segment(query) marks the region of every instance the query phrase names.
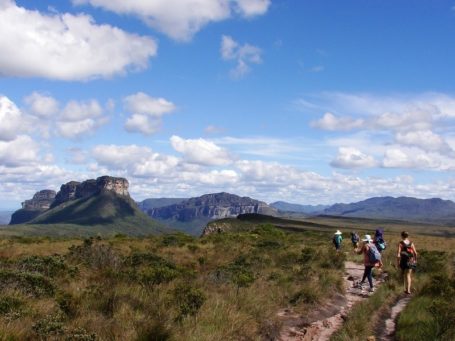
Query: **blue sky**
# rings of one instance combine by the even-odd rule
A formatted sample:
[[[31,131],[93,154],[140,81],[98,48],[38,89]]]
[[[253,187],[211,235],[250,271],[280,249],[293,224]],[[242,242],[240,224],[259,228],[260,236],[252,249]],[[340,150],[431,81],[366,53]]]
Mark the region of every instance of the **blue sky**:
[[[249,196],[269,202],[280,200],[305,204],[325,204],[356,201],[375,196],[413,196],[421,198],[438,197],[455,200],[455,85],[455,43],[455,1],[375,1],[181,0],[86,0],[24,1],[0,0],[0,175],[0,208],[14,208],[42,188],[58,189],[62,183],[96,177],[106,174],[129,178],[131,195],[137,200],[149,197],[186,197],[222,191]]]

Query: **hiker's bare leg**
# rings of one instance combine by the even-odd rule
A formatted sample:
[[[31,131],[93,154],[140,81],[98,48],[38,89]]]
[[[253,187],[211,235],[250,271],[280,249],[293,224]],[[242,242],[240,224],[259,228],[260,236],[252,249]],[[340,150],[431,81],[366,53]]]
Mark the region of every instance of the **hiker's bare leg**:
[[[409,294],[411,291],[411,279],[412,281],[411,277],[412,269],[407,269],[406,272],[406,281],[407,285],[406,290]]]

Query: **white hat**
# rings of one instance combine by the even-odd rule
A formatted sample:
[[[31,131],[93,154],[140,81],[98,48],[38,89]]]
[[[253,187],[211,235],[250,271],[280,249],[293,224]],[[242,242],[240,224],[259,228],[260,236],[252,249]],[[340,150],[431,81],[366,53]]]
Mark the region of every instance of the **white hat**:
[[[366,234],[362,240],[362,241],[367,242],[371,242],[372,240],[371,236],[368,234]]]
[[[340,235],[342,234],[342,232],[338,230],[333,234]]]

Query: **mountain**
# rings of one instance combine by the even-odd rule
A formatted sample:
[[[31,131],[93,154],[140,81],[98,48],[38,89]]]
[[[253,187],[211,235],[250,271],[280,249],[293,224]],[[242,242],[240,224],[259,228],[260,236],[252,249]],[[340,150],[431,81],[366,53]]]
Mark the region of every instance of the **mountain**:
[[[22,202],[22,208],[14,212],[11,216],[10,225],[25,223],[32,220],[42,213],[49,209],[54,201],[56,196],[56,192],[52,190],[42,190],[36,193],[35,193],[32,199]]]
[[[292,212],[308,214],[313,214],[322,212],[322,211],[330,206],[326,205],[303,205],[290,203],[282,201],[276,201],[278,202],[271,203],[270,206],[273,207],[282,212]]]
[[[143,211],[146,212],[151,209],[153,208],[157,208],[171,205],[180,203],[189,198],[149,198],[137,203],[138,207]]]
[[[162,224],[151,219],[139,209],[137,205],[129,195],[128,190],[129,183],[126,179],[104,176],[95,180],[91,179],[80,183],[73,181],[62,185],[59,192],[54,195],[54,200],[45,209],[37,210],[34,205],[25,206],[20,210],[16,211],[12,216],[19,215],[25,219],[28,213],[30,218],[24,222],[33,225],[65,224],[87,226],[95,228],[102,226],[103,233],[109,229],[113,232],[134,235],[142,235],[165,232],[167,228]],[[12,219],[10,225],[18,224],[17,219]]]
[[[276,209],[263,202],[246,197],[242,197],[232,194],[221,192],[223,193],[206,194],[199,197],[190,198],[179,203],[161,207],[152,208],[146,211],[149,216],[177,229],[193,234],[199,235],[206,224],[210,221],[223,218],[235,217],[240,214],[249,213],[257,213],[269,215],[275,215],[278,213]]]
[[[411,197],[375,197],[366,200],[354,203],[346,204],[339,203],[326,208],[321,214],[326,215],[364,218],[383,219],[390,219],[410,221],[435,222],[446,223],[455,223],[455,203],[449,200],[443,200],[438,198],[426,199],[419,199]]]

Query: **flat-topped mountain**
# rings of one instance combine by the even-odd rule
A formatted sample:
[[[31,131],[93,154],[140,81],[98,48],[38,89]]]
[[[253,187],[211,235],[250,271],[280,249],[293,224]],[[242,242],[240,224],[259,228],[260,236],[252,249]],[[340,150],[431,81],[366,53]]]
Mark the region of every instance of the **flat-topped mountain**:
[[[282,201],[278,201],[270,204],[271,207],[273,207],[282,212],[291,212],[307,214],[313,214],[321,212],[325,209],[329,207],[329,205],[305,205],[290,203]]]
[[[26,200],[21,204],[22,208],[14,212],[11,216],[10,224],[19,224],[24,223],[33,219],[45,211],[48,210],[54,201],[57,193],[53,190],[46,189],[35,193],[32,199]]]
[[[331,206],[323,211],[322,214],[327,215],[362,218],[385,219],[390,219],[410,221],[435,222],[450,223],[455,223],[455,203],[449,200],[443,200],[438,198],[426,199],[419,199],[411,197],[375,197],[360,202],[345,204],[340,203]]]
[[[224,218],[235,217],[240,214],[251,213],[257,213],[269,215],[275,215],[278,213],[276,209],[268,205],[264,202],[247,197],[242,197],[224,192],[219,193],[208,194],[184,200],[179,203],[161,207],[151,208],[145,211],[150,217],[160,220],[173,227],[195,234],[200,234],[203,228],[209,221]]]
[[[50,202],[51,194],[47,203],[40,206],[40,210],[34,209],[42,202],[37,199],[44,196],[45,191],[38,192],[32,200],[25,201],[22,209],[14,213],[10,225],[22,223],[33,224],[73,224],[93,227],[102,225],[105,232],[107,226],[112,226],[112,231],[130,234],[147,234],[161,232],[167,230],[163,225],[151,219],[139,209],[134,201],[130,196],[128,190],[129,184],[127,179],[107,176],[81,182],[71,181],[61,186],[59,192],[54,195],[54,199]],[[19,211],[21,219],[15,218]]]

